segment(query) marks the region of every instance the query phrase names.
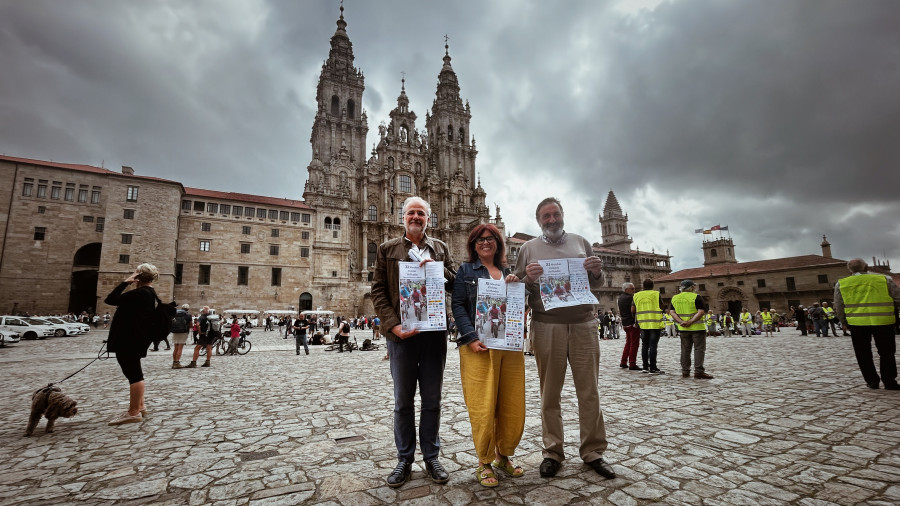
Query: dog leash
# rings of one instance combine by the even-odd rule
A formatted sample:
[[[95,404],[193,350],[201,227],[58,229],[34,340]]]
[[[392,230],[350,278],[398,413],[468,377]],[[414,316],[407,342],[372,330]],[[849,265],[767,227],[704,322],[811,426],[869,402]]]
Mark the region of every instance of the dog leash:
[[[65,378],[56,383],[61,383],[69,379],[77,374],[82,371],[94,362],[98,360],[105,360],[109,358],[109,353],[107,350],[104,357],[104,349],[106,346],[107,341],[105,340],[101,343],[101,347],[98,352],[98,355],[84,366],[76,371]],[[35,392],[35,393],[53,388],[54,383],[49,383],[47,386],[42,388]]]

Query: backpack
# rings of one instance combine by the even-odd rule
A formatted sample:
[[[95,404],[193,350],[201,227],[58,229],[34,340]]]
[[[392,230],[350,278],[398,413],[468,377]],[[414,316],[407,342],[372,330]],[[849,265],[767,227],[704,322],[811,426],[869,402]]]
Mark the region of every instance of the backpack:
[[[156,296],[157,304],[150,322],[149,335],[150,342],[158,342],[164,340],[172,330],[173,318],[177,311],[175,301],[165,304]]]
[[[185,316],[189,316],[186,312],[183,314],[178,314],[176,311],[176,315],[172,318],[171,325],[171,333],[185,333],[189,331],[189,326],[186,321]]]

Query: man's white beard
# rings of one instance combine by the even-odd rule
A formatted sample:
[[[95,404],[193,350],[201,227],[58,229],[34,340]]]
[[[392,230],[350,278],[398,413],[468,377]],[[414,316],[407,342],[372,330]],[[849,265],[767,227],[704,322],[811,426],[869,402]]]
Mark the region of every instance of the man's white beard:
[[[552,241],[556,241],[560,239],[564,233],[564,226],[562,222],[559,222],[555,227],[553,226],[542,227],[542,232],[546,238]]]

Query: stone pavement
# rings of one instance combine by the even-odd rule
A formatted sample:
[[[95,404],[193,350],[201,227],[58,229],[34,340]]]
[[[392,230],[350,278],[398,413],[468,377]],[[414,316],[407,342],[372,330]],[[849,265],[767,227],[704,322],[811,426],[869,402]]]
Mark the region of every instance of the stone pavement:
[[[601,341],[601,395],[610,445],[606,456],[620,477],[605,481],[577,458],[578,425],[573,388],[563,390],[568,458],[556,479],[541,479],[537,469],[541,460],[538,382],[533,358],[526,357],[527,422],[517,458],[528,472],[516,481],[500,475],[500,487],[485,490],[474,481],[475,460],[459,382],[458,356],[451,343],[445,378],[441,457],[452,477],[448,485],[435,485],[423,476],[421,462],[416,464],[411,482],[396,490],[385,486],[384,478],[396,463],[393,443],[391,379],[383,351],[337,354],[315,346],[309,356],[293,354],[293,342],[255,328],[251,353],[241,357],[213,357],[211,368],[172,370],[170,352],[152,352],[144,362],[149,415],[143,423],[108,428],[106,422],[127,407],[127,384],[114,360],[96,362],[61,386],[80,403],[77,417],[58,420],[55,434],[43,434],[44,420],[33,438],[23,437],[32,392],[50,381],[58,381],[91,360],[106,334],[101,330],[83,336],[31,341],[0,349],[0,369],[4,383],[0,399],[0,504],[128,503],[179,504],[456,504],[479,503],[544,504],[900,504],[900,391],[868,390],[856,366],[848,337],[801,337],[791,329],[772,337],[709,338],[706,364],[713,381],[680,378],[677,339],[661,339],[660,367],[669,374],[653,376],[617,367],[624,340]]]

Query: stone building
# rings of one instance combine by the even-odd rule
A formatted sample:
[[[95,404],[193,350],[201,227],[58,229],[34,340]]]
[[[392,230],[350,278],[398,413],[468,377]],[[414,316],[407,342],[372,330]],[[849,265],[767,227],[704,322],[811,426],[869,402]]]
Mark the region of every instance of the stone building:
[[[97,308],[105,310],[100,299],[132,272],[135,265],[141,262],[154,263],[160,270],[160,279],[155,285],[161,296],[171,298],[174,290],[175,250],[178,238],[178,205],[184,190],[180,183],[135,174],[128,166],[117,172],[86,165],[59,163],[0,156],[0,215],[5,226],[0,242],[0,312],[52,313]]]
[[[631,247],[633,240],[628,234],[628,216],[623,212],[614,192],[610,189],[603,211],[599,216],[602,229],[602,243],[594,242],[592,245],[593,253],[603,261],[603,268],[606,286],[593,292],[600,304],[599,308],[605,310],[611,309],[617,312],[616,301],[622,290],[622,283],[631,282],[640,290],[640,283],[647,278],[656,279],[671,273],[670,256],[651,251],[647,252]],[[510,265],[515,266],[519,250],[523,244],[535,236],[522,233],[517,233],[506,238],[507,254]]]
[[[363,109],[364,75],[356,68],[342,8],[327,60],[323,64],[316,92],[317,107],[310,138],[312,153],[302,201],[184,187],[178,182],[134,174],[128,166],[118,172],[96,167],[0,156],[0,213],[6,224],[0,245],[0,313],[24,311],[35,313],[110,309],[99,301],[140,262],[154,263],[161,271],[156,286],[161,298],[219,309],[309,309],[321,307],[349,316],[374,313],[369,291],[378,243],[402,235],[401,206],[406,198],[418,194],[432,205],[428,234],[449,243],[456,262],[464,260],[466,234],[478,223],[491,222],[504,229],[498,208],[492,219],[474,166],[477,152],[470,130],[471,108],[462,98],[446,43],[434,100],[420,131],[401,79],[401,91],[387,124],[382,123],[370,156],[366,158],[367,115]]]
[[[808,255],[747,262],[737,262],[733,240],[729,237],[703,241],[704,267],[681,270],[656,279],[657,287],[666,303],[675,295],[682,280],[691,278],[697,285],[697,293],[705,298],[714,313],[730,312],[737,316],[743,307],[754,313],[758,310],[769,308],[781,313],[788,313],[790,306],[810,306],[815,302],[832,302],[834,283],[849,274],[845,260],[832,258],[830,242],[823,236],[821,255]],[[870,271],[891,275],[889,262],[882,262],[873,258]]]

